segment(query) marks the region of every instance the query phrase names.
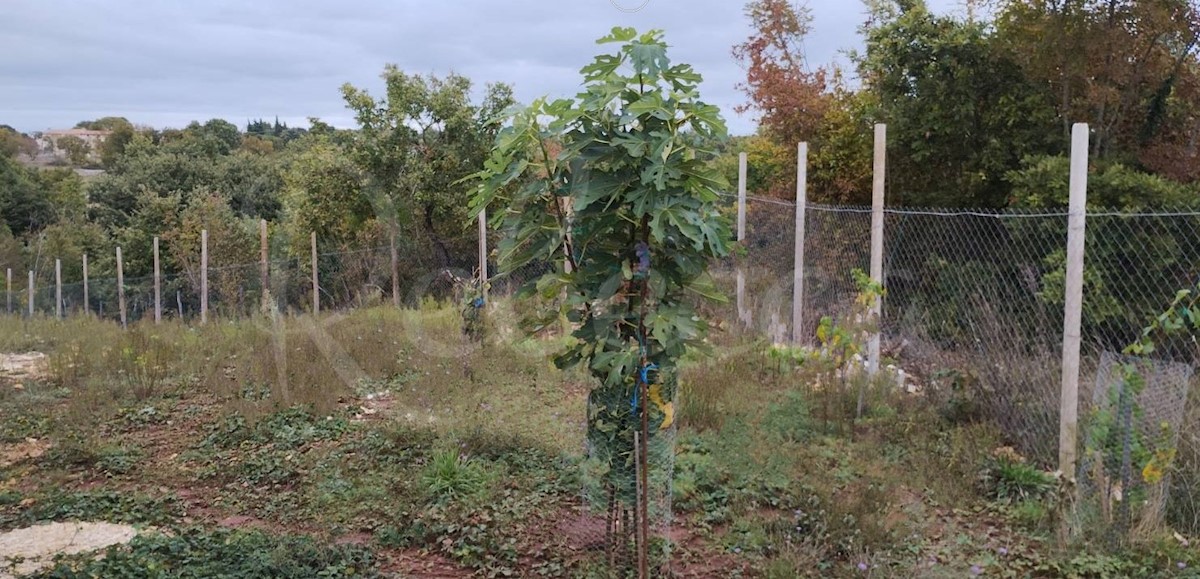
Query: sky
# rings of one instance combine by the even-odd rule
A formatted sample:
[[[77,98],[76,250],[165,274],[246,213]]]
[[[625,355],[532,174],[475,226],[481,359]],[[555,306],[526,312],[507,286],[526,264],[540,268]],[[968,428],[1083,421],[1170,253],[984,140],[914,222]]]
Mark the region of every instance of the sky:
[[[753,113],[740,115],[732,109],[746,100],[737,88],[745,73],[731,55],[731,47],[750,35],[742,0],[284,0],[0,0],[0,122],[26,132],[72,127],[77,121],[119,115],[141,125],[165,128],[220,117],[242,126],[249,120],[264,118],[307,128],[310,115],[345,129],[355,125],[340,97],[339,87],[345,82],[379,93],[384,65],[392,62],[408,73],[461,74],[473,79],[480,94],[486,82],[511,83],[521,103],[543,95],[562,97],[575,95],[581,82],[578,70],[603,50],[593,42],[615,26],[664,29],[673,62],[689,62],[704,76],[701,97],[720,107],[733,134],[751,134],[756,124]],[[865,15],[861,0],[808,0],[814,22],[806,46],[811,66],[845,60],[845,50],[862,46],[856,30]],[[932,11],[960,12],[958,0],[928,0]]]

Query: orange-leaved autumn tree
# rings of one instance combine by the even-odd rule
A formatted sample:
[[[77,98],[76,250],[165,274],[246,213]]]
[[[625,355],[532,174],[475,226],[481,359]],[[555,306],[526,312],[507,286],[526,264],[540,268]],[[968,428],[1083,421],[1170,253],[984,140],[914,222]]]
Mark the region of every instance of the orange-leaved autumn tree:
[[[734,57],[746,68],[746,80],[739,85],[750,100],[737,111],[759,113],[759,135],[742,143],[750,156],[751,173],[750,188],[752,193],[787,198],[794,196],[797,142],[810,142],[809,177],[809,199],[822,202],[847,203],[869,202],[871,110],[869,96],[842,88],[837,71],[809,63],[803,41],[811,28],[812,18],[806,6],[782,0],[751,0],[744,11],[751,23],[752,33],[747,40],[733,47]]]
[[[752,0],[744,11],[751,21],[753,32],[747,40],[733,48],[733,55],[747,70],[746,81],[739,85],[751,101],[737,108],[740,113],[755,109],[761,113],[761,123],[774,137],[784,143],[794,143],[811,138],[819,128],[831,98],[827,91],[827,72],[824,67],[810,68],[804,50],[804,38],[809,32],[812,19],[807,7],[793,5],[786,0]]]

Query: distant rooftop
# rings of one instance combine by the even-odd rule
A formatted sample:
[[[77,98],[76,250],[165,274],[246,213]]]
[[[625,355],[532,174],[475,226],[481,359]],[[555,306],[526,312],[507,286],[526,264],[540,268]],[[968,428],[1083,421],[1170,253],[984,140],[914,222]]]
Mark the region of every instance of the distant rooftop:
[[[54,136],[58,137],[63,136],[98,136],[96,137],[107,136],[112,132],[107,130],[75,129],[50,129],[43,132],[43,136]]]

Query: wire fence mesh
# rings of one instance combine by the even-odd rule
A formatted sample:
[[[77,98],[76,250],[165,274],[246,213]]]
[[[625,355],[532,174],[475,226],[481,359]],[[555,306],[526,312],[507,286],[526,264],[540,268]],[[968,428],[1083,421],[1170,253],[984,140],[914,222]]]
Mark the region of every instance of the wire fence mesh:
[[[985,421],[996,426],[1008,443],[1035,464],[1052,471],[1057,464],[1068,214],[1064,211],[887,209],[884,216],[884,297],[880,322],[883,363],[896,365],[917,382],[908,389],[927,397],[949,421]],[[1110,411],[1106,396],[1116,379],[1111,362],[1177,294],[1200,281],[1200,213],[1191,211],[1136,213],[1093,211],[1087,217],[1080,389],[1081,432],[1094,431]],[[1158,510],[1177,528],[1200,531],[1200,387],[1192,369],[1200,358],[1194,335],[1170,339],[1153,354],[1151,377],[1161,375],[1161,368],[1175,368],[1172,380],[1144,380],[1146,389],[1130,400],[1135,418],[1124,430],[1135,448],[1133,483],[1126,483],[1126,494],[1135,486],[1164,432],[1169,432],[1173,457]],[[806,208],[803,273],[804,287],[800,341],[811,346],[819,319],[844,320],[858,294],[851,271],[869,269],[871,208],[811,205]],[[746,255],[739,262],[718,264],[728,290],[736,291],[728,280],[740,266],[745,280],[744,313],[722,310],[726,323],[735,324],[748,312],[750,330],[776,342],[789,335],[794,263],[793,203],[756,198],[747,205]],[[1100,443],[1083,437],[1081,455],[1106,452]],[[1122,461],[1110,460],[1107,468],[1118,469]],[[1120,480],[1115,469],[1109,479]]]
[[[156,292],[152,256],[125,253],[123,282],[119,287],[115,256],[91,254],[85,283],[81,255],[64,261],[61,287],[56,283],[54,259],[37,258],[26,271],[25,264],[0,264],[0,273],[12,269],[11,283],[4,286],[3,311],[13,315],[70,316],[88,314],[119,322],[122,289],[127,322],[154,318],[156,299],[163,318],[198,319],[201,314],[205,283],[199,254],[180,260],[180,267],[161,271]],[[319,247],[316,259],[318,297],[321,310],[341,310],[393,302],[414,307],[427,300],[443,302],[456,299],[458,288],[478,274],[474,253],[461,249],[476,245],[475,237],[462,236],[439,241],[453,250],[448,259],[424,244],[408,242],[396,249],[394,267],[392,246],[384,245]],[[211,251],[207,277],[207,314],[214,319],[252,316],[270,307],[287,314],[313,311],[313,259],[311,253],[292,255],[285,244],[276,244],[267,261],[230,262]],[[33,277],[31,293],[28,275]]]

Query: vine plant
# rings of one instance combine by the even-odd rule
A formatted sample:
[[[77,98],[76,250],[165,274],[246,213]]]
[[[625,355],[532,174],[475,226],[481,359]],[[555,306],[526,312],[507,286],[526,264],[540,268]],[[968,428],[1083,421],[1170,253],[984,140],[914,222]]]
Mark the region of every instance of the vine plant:
[[[598,382],[589,394],[587,421],[591,461],[607,509],[610,559],[618,542],[626,544],[632,527],[644,571],[649,484],[670,484],[663,467],[669,466],[677,364],[687,349],[701,344],[707,326],[690,304],[694,296],[719,297],[706,271],[710,260],[728,255],[731,236],[728,221],[718,213],[719,190],[727,184],[708,164],[700,143],[726,133],[717,108],[701,101],[697,89],[702,78],[687,64],[671,64],[660,30],[641,34],[629,28],[616,28],[598,44],[620,44],[615,53],[600,55],[581,71],[585,88],[575,99],[540,100],[511,114],[511,124],[500,133],[484,169],[475,176],[481,181],[472,203],[476,212],[489,206],[492,226],[506,232],[498,252],[502,273],[539,261],[557,264],[553,270],[525,284],[517,295],[557,303],[573,327],[573,341],[555,360],[560,367],[584,366]],[[547,316],[526,320],[533,330],[550,322]]]

